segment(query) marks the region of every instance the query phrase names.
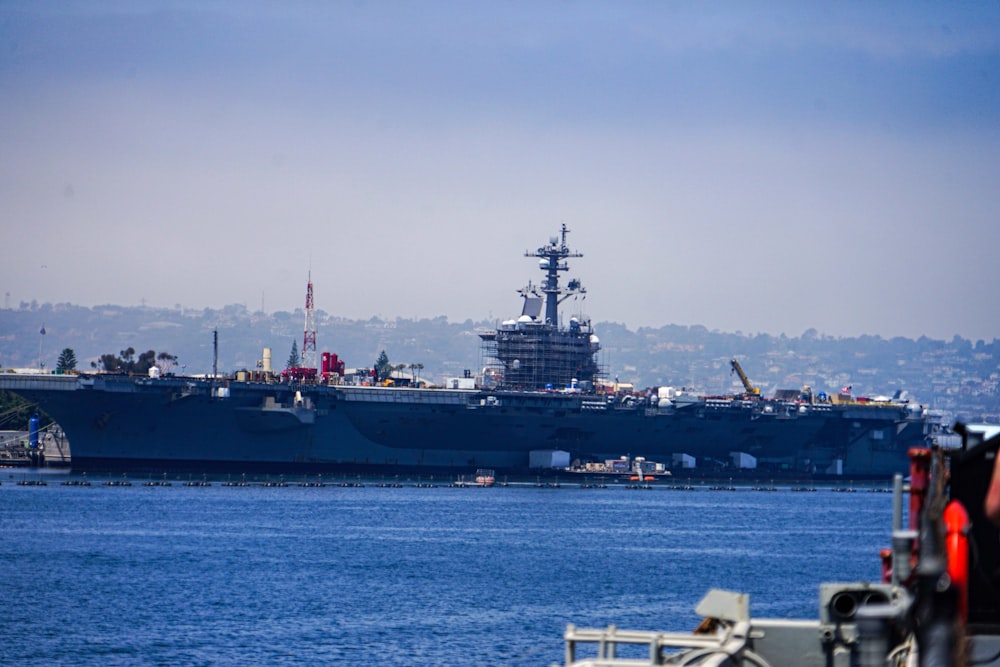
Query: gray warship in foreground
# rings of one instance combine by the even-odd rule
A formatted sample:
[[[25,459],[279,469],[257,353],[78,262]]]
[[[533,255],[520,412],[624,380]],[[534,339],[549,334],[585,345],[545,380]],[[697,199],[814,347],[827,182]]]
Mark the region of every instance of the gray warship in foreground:
[[[350,472],[456,474],[487,467],[505,475],[572,466],[579,471],[627,456],[673,464],[675,476],[748,474],[799,477],[825,474],[886,479],[907,466],[907,450],[925,443],[941,430],[940,419],[901,395],[891,400],[868,400],[796,390],[763,399],[745,379],[746,394],[708,397],[664,387],[638,393],[606,381],[596,358],[601,346],[589,320],[574,317],[561,327],[558,307],[565,298],[586,293],[578,279],[561,286],[559,274],[568,270],[567,258],[582,256],[567,247],[565,224],[560,235],[526,256],[537,258],[545,281],[523,288],[521,315],[480,336],[487,364],[480,376],[455,379],[445,388],[382,385],[343,375],[343,364],[324,352],[322,369],[304,368],[274,374],[265,363],[262,369],[199,378],[170,376],[0,374],[0,388],[15,392],[45,411],[66,432],[74,470],[303,473]],[[311,340],[315,352],[315,331],[309,332],[308,316],[303,352]]]
[[[817,620],[755,619],[750,615],[748,595],[719,590],[711,590],[695,609],[705,619],[693,633],[624,630],[611,626],[601,629],[566,628],[566,667],[637,667],[647,665],[754,667],[848,667],[1000,665],[1000,530],[986,518],[983,504],[1000,444],[1000,435],[983,442],[966,431],[962,449],[914,449],[908,488],[910,499],[907,529],[903,525],[903,477],[895,476],[892,548],[882,550],[882,582],[834,583],[820,585]]]

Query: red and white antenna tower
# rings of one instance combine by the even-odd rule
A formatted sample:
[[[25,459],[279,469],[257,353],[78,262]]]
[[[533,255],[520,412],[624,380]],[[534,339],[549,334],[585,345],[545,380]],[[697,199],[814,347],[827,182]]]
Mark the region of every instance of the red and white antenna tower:
[[[301,364],[303,368],[312,369],[317,369],[316,326],[316,319],[313,296],[313,285],[311,281],[311,272],[310,270],[307,288],[305,311],[305,318],[303,342],[301,356]]]

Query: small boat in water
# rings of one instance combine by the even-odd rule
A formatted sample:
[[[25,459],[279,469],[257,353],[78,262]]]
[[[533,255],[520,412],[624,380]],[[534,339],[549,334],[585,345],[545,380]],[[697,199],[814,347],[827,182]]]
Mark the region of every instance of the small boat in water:
[[[494,469],[479,469],[476,474],[475,483],[480,486],[489,487],[494,485],[496,481]]]

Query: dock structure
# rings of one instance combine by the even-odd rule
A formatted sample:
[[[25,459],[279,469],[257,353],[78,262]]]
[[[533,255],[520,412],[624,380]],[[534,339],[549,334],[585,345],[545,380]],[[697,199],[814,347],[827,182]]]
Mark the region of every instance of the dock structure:
[[[71,454],[68,440],[62,430],[54,425],[39,432],[39,446],[36,450],[30,446],[29,431],[0,431],[0,467],[68,467],[71,462]]]

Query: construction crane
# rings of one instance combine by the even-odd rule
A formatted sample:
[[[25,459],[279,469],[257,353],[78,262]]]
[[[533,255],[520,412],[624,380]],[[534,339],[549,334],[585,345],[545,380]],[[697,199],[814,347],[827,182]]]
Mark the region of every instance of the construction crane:
[[[752,385],[739,363],[734,357],[731,361],[732,372],[735,372],[739,377],[745,389],[746,395],[753,397],[760,397],[760,389]]]

